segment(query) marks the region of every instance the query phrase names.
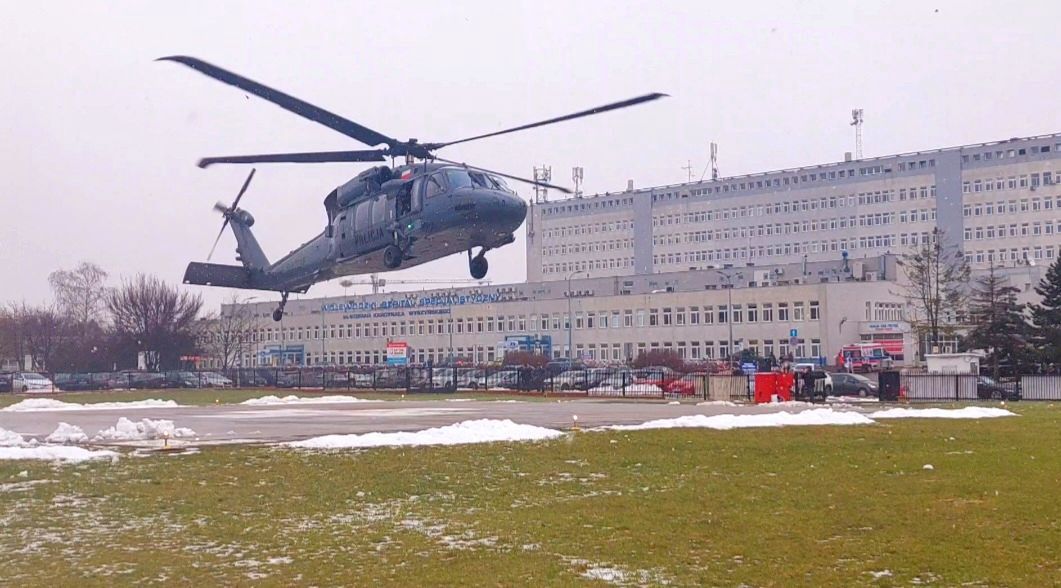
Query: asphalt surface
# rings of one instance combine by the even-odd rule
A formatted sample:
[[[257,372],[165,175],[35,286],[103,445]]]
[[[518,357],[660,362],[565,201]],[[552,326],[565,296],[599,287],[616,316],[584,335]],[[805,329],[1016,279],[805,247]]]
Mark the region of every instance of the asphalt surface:
[[[273,405],[263,406],[237,405],[184,406],[168,408],[131,408],[14,412],[0,411],[0,427],[41,441],[62,422],[78,426],[91,437],[101,430],[114,425],[121,416],[137,422],[143,418],[172,420],[176,426],[191,428],[198,436],[181,441],[191,445],[225,443],[272,442],[298,440],[321,435],[422,430],[474,419],[509,419],[515,422],[559,429],[570,429],[577,422],[579,427],[588,428],[617,424],[636,424],[650,420],[698,414],[756,414],[787,410],[802,410],[805,406],[729,406],[640,401],[632,402],[579,399],[552,402],[500,401],[368,401],[345,403]],[[137,443],[117,442],[113,445],[132,445]]]

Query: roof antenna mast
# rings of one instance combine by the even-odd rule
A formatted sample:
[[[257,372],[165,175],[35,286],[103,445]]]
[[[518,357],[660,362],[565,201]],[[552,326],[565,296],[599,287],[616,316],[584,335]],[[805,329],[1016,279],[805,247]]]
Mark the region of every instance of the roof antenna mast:
[[[852,121],[850,125],[855,127],[855,155],[856,159],[861,160],[863,157],[863,140],[862,136],[863,116],[863,109],[860,108],[852,110]]]

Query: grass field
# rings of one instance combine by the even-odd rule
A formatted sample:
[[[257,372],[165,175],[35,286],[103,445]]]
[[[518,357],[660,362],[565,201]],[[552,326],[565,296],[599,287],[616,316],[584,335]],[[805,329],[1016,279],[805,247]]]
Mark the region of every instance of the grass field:
[[[516,585],[629,584],[796,586],[908,585],[1041,586],[1061,585],[1061,406],[1017,404],[1020,417],[977,421],[895,420],[869,426],[575,433],[550,442],[316,453],[264,447],[210,447],[195,454],[122,458],[116,462],[57,467],[41,463],[0,463],[0,584],[21,586],[165,584],[180,585]]]
[[[293,395],[301,396],[346,395],[364,399],[385,400],[437,400],[441,398],[464,398],[488,400],[514,398],[513,393],[462,392],[452,393],[426,393],[404,394],[393,391],[380,392],[360,389],[345,390],[341,389],[305,389],[247,388],[243,389],[181,389],[68,392],[53,394],[0,394],[0,409],[29,398],[48,398],[71,403],[90,403],[132,401],[148,399],[173,400],[183,405],[232,404],[268,395],[282,396]],[[543,400],[541,395],[519,395],[519,399],[528,401]]]

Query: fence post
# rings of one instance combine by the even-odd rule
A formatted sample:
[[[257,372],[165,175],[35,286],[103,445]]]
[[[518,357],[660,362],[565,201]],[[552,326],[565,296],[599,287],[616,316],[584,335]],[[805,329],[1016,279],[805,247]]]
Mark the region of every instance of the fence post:
[[[627,376],[627,372],[621,372],[621,393],[622,397],[626,398]]]
[[[411,393],[410,378],[410,368],[406,366],[405,371],[405,388],[406,394]]]
[[[960,395],[960,376],[957,374],[954,375],[955,400],[960,401],[961,400]]]

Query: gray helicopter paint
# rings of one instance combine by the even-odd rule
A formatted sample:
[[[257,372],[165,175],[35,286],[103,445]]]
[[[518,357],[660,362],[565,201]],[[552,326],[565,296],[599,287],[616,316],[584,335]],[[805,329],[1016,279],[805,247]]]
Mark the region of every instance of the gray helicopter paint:
[[[265,290],[304,292],[314,283],[343,276],[390,271],[383,261],[384,249],[397,242],[407,244],[401,267],[410,267],[476,248],[491,249],[513,242],[513,234],[526,219],[527,204],[514,193],[477,187],[450,189],[431,197],[425,197],[425,183],[415,180],[429,176],[444,177],[446,169],[468,171],[455,166],[421,165],[414,166],[418,173],[408,179],[420,193],[411,197],[413,201],[420,199],[420,211],[413,209],[399,217],[397,213],[398,196],[380,193],[371,194],[336,212],[330,227],[273,264],[269,264],[242,215],[233,215],[230,223],[244,267],[191,263],[185,276],[185,283]],[[385,206],[386,215],[363,230],[358,231],[354,223],[359,206]]]

